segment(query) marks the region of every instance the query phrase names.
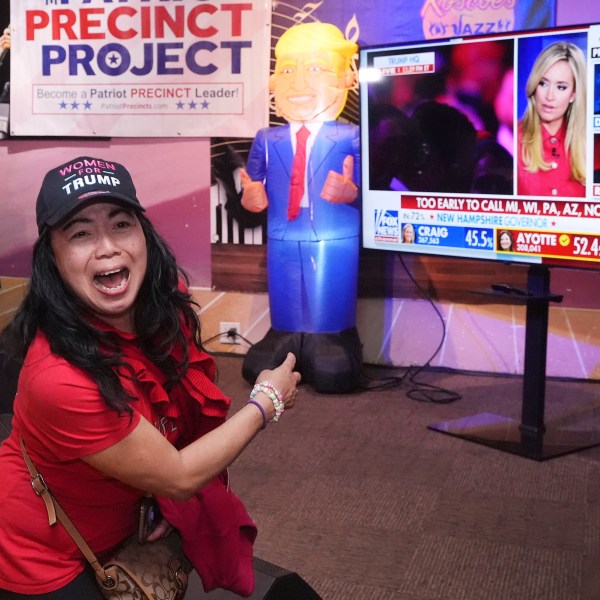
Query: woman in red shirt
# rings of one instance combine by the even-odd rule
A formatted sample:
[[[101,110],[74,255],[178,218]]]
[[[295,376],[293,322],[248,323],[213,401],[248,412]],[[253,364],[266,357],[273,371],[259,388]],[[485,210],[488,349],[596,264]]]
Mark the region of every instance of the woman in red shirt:
[[[581,49],[573,43],[562,41],[550,45],[540,53],[535,62],[526,85],[527,105],[524,115],[519,124],[518,137],[518,194],[526,195],[568,197],[585,197],[586,141],[585,129],[586,107],[586,71],[585,58]]]
[[[3,600],[24,598],[74,600],[102,598],[84,558],[60,523],[50,528],[44,502],[34,494],[18,442],[21,436],[30,456],[58,501],[102,562],[137,528],[140,501],[147,491],[164,498],[187,501],[210,483],[236,458],[264,426],[294,404],[300,379],[292,353],[278,368],[261,373],[260,383],[248,405],[226,420],[230,401],[214,383],[215,367],[213,359],[201,350],[198,316],[174,256],[144,214],[128,171],[116,162],[89,157],[78,157],[46,174],[36,204],[39,237],[34,247],[32,275],[28,292],[13,322],[2,333],[22,365],[14,408],[13,431],[0,448],[0,507],[0,596]],[[153,540],[171,531],[164,519],[147,539]]]

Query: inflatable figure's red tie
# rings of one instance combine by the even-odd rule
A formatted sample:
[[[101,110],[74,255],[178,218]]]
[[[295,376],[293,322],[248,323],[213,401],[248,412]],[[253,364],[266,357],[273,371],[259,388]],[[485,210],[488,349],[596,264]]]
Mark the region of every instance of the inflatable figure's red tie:
[[[304,194],[304,186],[306,163],[306,142],[311,132],[303,125],[298,131],[296,135],[296,149],[293,161],[290,188],[290,194],[288,208],[288,220],[293,220],[297,218],[300,213],[300,206],[301,200]]]

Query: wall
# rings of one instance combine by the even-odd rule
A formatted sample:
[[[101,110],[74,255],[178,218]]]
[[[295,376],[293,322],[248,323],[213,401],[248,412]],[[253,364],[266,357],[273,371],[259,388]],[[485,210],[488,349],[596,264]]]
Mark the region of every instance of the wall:
[[[462,294],[440,291],[440,281],[454,278],[425,262],[409,265],[409,273],[415,273],[425,292],[421,293],[398,265],[384,265],[383,270],[388,276],[383,293],[372,293],[373,281],[363,275],[359,292],[358,327],[364,347],[364,361],[403,367],[424,364],[467,370],[519,374],[523,367],[525,307],[517,303],[508,303],[492,297],[474,299],[472,282],[464,286]],[[208,141],[190,140],[191,146],[180,146],[181,154],[143,146],[141,154],[125,140],[114,144],[128,158],[138,156],[147,190],[142,198],[161,204],[167,199],[185,199],[183,216],[165,231],[180,257],[194,273],[194,293],[202,307],[203,339],[207,340],[218,334],[220,321],[239,322],[242,335],[247,340],[233,346],[222,345],[214,340],[206,342],[208,350],[244,353],[249,344],[262,339],[269,326],[267,293],[211,289],[214,274],[210,275],[210,250],[201,240],[208,240],[195,229],[211,220],[206,212],[209,175]],[[548,376],[598,379],[600,356],[600,313],[598,305],[600,281],[597,273],[557,270],[552,274],[552,291],[565,296],[564,303],[551,305],[548,344]],[[21,277],[27,271],[28,249],[16,247],[10,243],[11,232],[26,230],[29,242],[36,238],[29,216],[37,186],[34,182],[48,160],[55,164],[52,152],[39,161],[39,150],[25,156],[29,142],[10,141],[10,148],[0,141],[0,178],[5,184],[0,196],[3,218],[0,222],[0,326],[10,317],[24,289]],[[560,0],[557,4],[557,25],[600,21],[600,3],[583,0]],[[156,186],[177,186],[195,174],[194,168],[203,182],[178,191],[171,187],[172,195],[156,194]],[[169,155],[182,157],[165,168],[152,162]],[[506,281],[497,276],[514,278],[514,272],[490,273],[489,283]],[[23,178],[14,179],[14,159],[22,165]],[[68,149],[73,142],[57,140],[49,145]],[[95,148],[108,148],[113,143],[95,140]],[[463,264],[453,263],[447,269],[461,269]],[[12,211],[10,225],[5,219],[8,211]],[[179,214],[170,205],[169,215]],[[165,226],[168,220],[159,219],[159,226]],[[486,282],[485,274],[479,274],[479,281]],[[517,282],[523,283],[523,275],[518,275]]]
[[[463,301],[416,297],[414,288],[407,291],[406,297],[373,297],[359,296],[357,326],[363,346],[365,363],[402,367],[429,365],[460,370],[519,375],[523,373],[526,307],[514,299],[506,300],[489,295],[489,287],[480,291],[464,290]],[[585,286],[592,278],[597,285],[600,276],[596,273],[561,273],[557,286],[552,286],[553,293],[564,294],[566,304],[551,304],[548,329],[547,376],[587,379],[600,379],[600,314],[597,294],[592,298],[585,293]],[[202,307],[203,339],[208,341],[205,347],[212,351],[245,354],[249,344],[262,340],[270,325],[267,293],[251,293],[228,291],[196,290],[195,295]],[[242,338],[237,346],[223,345],[211,339],[218,334],[220,321],[240,323]],[[576,298],[583,294],[587,302],[579,304]],[[569,276],[574,277],[576,284],[573,288]],[[489,283],[504,280],[491,279]]]
[[[600,4],[594,0],[556,0],[556,22],[557,26],[579,24],[596,23],[600,22]]]
[[[12,138],[0,141],[0,204],[2,217],[0,221],[0,276],[29,277],[31,248],[37,236],[35,220],[35,203],[43,176],[50,169],[77,156],[89,156],[122,162],[130,170],[141,202],[190,275],[194,286],[210,286],[211,277],[210,256],[210,143],[208,139],[187,138],[183,139],[166,138],[62,139],[33,140]]]
[[[369,264],[360,271],[358,325],[366,362],[403,367],[428,364],[435,366],[486,372],[518,374],[523,373],[526,310],[523,304],[513,299],[508,301],[485,294],[493,283],[507,283],[522,288],[526,287],[527,272],[500,265],[460,260],[435,262],[424,258],[408,260],[406,265],[380,258],[374,260],[363,253],[362,260]],[[557,269],[552,271],[551,291],[563,297],[563,302],[550,305],[547,370],[548,376],[594,379],[599,376],[600,351],[598,299],[600,295],[600,276],[597,272]],[[220,292],[203,291],[198,294],[203,306],[204,340],[218,334],[220,321],[240,322],[242,335],[248,340],[232,347],[209,342],[209,347],[244,354],[249,343],[262,339],[269,326],[268,299],[263,288],[257,292],[256,283],[264,283],[263,255],[253,256],[248,264],[242,256],[232,256],[213,247],[213,280]],[[600,4],[583,0],[557,1],[557,25],[564,25],[600,21]],[[373,277],[374,272],[383,274],[384,281]]]

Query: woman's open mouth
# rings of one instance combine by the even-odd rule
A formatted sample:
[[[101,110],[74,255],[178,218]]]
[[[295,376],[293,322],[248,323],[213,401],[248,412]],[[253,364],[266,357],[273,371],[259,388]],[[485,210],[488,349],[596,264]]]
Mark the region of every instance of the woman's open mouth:
[[[122,268],[97,274],[94,277],[93,282],[96,287],[103,292],[108,293],[119,293],[126,287],[129,280],[130,271],[126,268]]]

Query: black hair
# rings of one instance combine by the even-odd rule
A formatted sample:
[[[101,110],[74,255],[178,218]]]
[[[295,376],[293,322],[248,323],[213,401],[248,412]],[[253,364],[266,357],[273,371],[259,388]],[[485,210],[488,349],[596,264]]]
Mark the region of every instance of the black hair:
[[[513,187],[513,156],[503,146],[493,139],[488,138],[477,142],[475,153],[476,153],[476,163],[471,192],[478,193],[504,195],[512,195]]]
[[[417,159],[416,190],[446,193],[450,192],[465,193],[470,192],[475,165],[475,156],[477,133],[469,119],[459,110],[449,105],[434,101],[427,101],[417,106],[412,114],[412,118],[420,134],[420,146]]]
[[[415,125],[408,115],[400,109],[390,104],[379,104],[374,106],[370,114],[369,127],[369,143],[371,158],[369,167],[371,187],[378,190],[389,190],[392,179],[396,178],[408,189],[415,189],[414,184],[416,167],[415,158],[418,152],[418,134]]]
[[[50,232],[47,228],[39,237],[33,249],[32,274],[27,293],[14,318],[2,332],[4,346],[10,349],[12,356],[21,367],[26,353],[38,330],[42,331],[49,341],[52,352],[85,371],[94,379],[107,405],[118,412],[132,413],[130,403],[134,398],[127,394],[117,374],[134,379],[134,373],[122,356],[118,337],[114,332],[98,330],[90,321],[88,309],[63,281],[58,271],[50,242]],[[188,341],[190,334],[193,343],[200,349],[200,326],[193,299],[190,294],[180,288],[180,278],[189,283],[186,275],[177,265],[175,256],[149,220],[141,213],[136,213],[146,239],[147,255],[147,271],[134,305],[134,328],[140,348],[168,377],[167,387],[182,377],[189,367]],[[182,349],[182,359],[176,364],[170,354],[176,346]]]

